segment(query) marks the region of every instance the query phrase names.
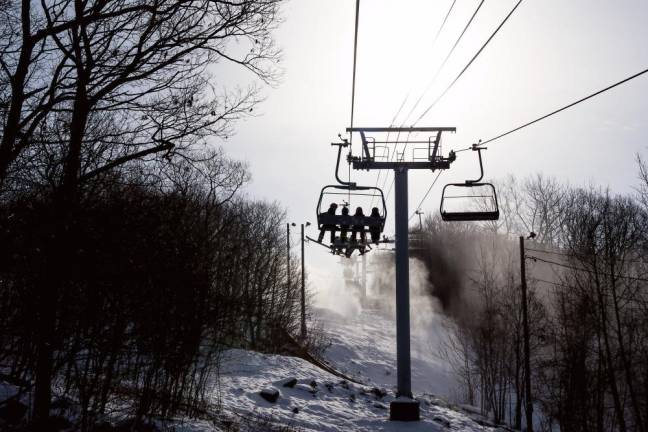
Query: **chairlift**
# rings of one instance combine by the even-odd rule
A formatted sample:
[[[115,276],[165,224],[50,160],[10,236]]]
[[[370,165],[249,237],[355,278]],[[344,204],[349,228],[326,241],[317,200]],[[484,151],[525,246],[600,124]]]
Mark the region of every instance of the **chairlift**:
[[[499,210],[496,191],[495,187],[490,183],[481,182],[484,174],[481,151],[487,149],[474,144],[472,150],[478,152],[481,176],[475,180],[467,180],[463,183],[455,183],[447,184],[443,187],[440,209],[442,220],[447,221],[491,221],[499,219]]]
[[[321,234],[316,242],[323,244],[328,239],[329,247],[334,254],[344,255],[348,257],[357,249],[362,253],[371,248],[371,244],[377,244],[384,229],[387,212],[383,191],[378,187],[360,186],[353,184],[327,185],[322,188],[316,209],[318,228]],[[356,205],[363,210],[363,216],[356,216],[355,211],[349,203]],[[369,208],[369,202],[378,202],[373,208]],[[342,214],[345,207],[347,215]],[[355,241],[352,233],[356,232]],[[361,231],[356,227],[362,227]]]

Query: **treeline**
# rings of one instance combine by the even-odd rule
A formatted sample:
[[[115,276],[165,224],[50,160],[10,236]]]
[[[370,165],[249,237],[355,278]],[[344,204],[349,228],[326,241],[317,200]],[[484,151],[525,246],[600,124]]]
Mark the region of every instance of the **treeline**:
[[[527,271],[531,359],[532,400],[538,430],[643,432],[648,430],[648,178],[645,162],[638,158],[640,179],[636,194],[629,196],[614,195],[603,189],[571,187],[540,175],[521,181],[511,177],[499,185],[502,218],[497,222],[482,224],[449,224],[433,219],[427,220],[428,244],[427,258],[433,274],[437,263],[442,270],[429,276],[433,285],[445,293],[450,281],[456,292],[444,304],[454,323],[445,350],[462,382],[463,398],[500,422],[507,422],[519,429],[526,424],[524,413],[524,368],[519,246],[517,237],[535,232],[535,238],[526,240],[525,258]]]
[[[246,200],[238,193],[250,176],[245,166],[228,158],[213,142],[227,140],[237,120],[248,115],[261,100],[258,83],[277,83],[279,54],[271,35],[278,22],[280,0],[220,1],[145,1],[125,0],[86,2],[82,1],[0,2],[0,374],[19,393],[0,403],[4,409],[12,401],[30,402],[29,422],[34,431],[54,428],[51,417],[65,405],[79,411],[67,416],[81,430],[89,430],[116,410],[138,422],[150,415],[194,414],[203,408],[220,352],[226,346],[242,346],[276,351],[295,328],[297,286],[289,284],[282,209],[278,205]],[[214,77],[220,63],[250,73],[250,87],[224,88]]]
[[[80,196],[79,207],[74,210],[63,250],[57,246],[51,193],[44,192],[5,197],[0,206],[0,310],[0,364],[8,381],[19,384],[19,390],[31,395],[39,360],[39,341],[45,339],[52,348],[52,400],[63,400],[79,407],[79,428],[87,430],[111,413],[131,414],[139,422],[148,415],[200,414],[210,400],[208,392],[215,384],[215,372],[222,349],[233,346],[269,351],[281,350],[287,334],[297,334],[300,301],[298,284],[288,285],[283,210],[278,205],[241,200],[219,186],[211,190],[195,170],[180,169],[178,182],[145,182],[142,176],[110,177]],[[222,172],[209,174],[211,180],[245,179],[244,167],[219,155]],[[53,327],[44,333],[43,320]]]

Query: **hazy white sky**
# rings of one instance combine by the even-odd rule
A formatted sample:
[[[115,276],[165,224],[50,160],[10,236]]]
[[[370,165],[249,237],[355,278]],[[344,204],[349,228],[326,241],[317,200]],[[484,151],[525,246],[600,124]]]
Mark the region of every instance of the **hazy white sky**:
[[[458,132],[445,138],[443,151],[468,146],[479,139],[488,139],[648,67],[648,2],[644,0],[525,0],[456,85],[421,122],[418,126],[455,126]],[[328,144],[349,125],[354,13],[355,0],[291,0],[284,5],[283,23],[275,36],[284,53],[285,74],[279,88],[266,90],[267,99],[258,109],[259,116],[238,124],[238,134],[223,145],[231,156],[249,161],[254,180],[247,190],[251,196],[280,202],[288,208],[290,221],[315,221],[315,207],[321,186],[334,182],[335,151]],[[487,0],[433,86],[409,119],[403,118],[426,87],[480,0],[459,0],[434,47],[432,41],[452,0],[361,0],[356,97],[356,126],[388,126],[406,95],[410,96],[396,123],[411,124],[461,70],[518,0]],[[511,173],[520,177],[539,172],[576,184],[593,183],[626,193],[636,184],[635,153],[648,154],[648,74],[572,109],[493,143],[485,154],[486,178],[501,178]],[[422,207],[427,214],[438,211],[441,184],[473,177],[478,167],[473,152],[464,152],[442,178]],[[435,175],[429,172],[410,172],[410,211],[414,210]],[[375,184],[377,172],[353,173],[353,179],[361,183]],[[325,250],[312,245],[308,252],[318,261],[326,259]],[[387,205],[393,217],[393,192]],[[394,176],[390,172],[385,190]]]

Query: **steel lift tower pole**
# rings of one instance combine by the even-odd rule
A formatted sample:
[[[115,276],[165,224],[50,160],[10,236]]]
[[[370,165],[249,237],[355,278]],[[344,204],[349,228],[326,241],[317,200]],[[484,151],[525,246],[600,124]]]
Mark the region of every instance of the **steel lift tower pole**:
[[[395,168],[395,223],[396,245],[396,322],[397,344],[397,379],[398,397],[412,398],[411,385],[410,333],[409,276],[408,215],[408,168]],[[418,402],[415,408],[418,412]]]
[[[408,169],[425,169],[433,171],[440,169],[448,169],[456,156],[451,152],[447,158],[441,155],[440,145],[442,132],[456,132],[454,127],[422,127],[392,128],[376,127],[370,128],[354,127],[345,129],[350,133],[359,132],[362,142],[362,156],[349,156],[349,161],[355,170],[393,169],[395,174],[395,219],[396,241],[396,295],[397,397],[390,405],[390,419],[398,421],[416,421],[420,419],[420,411],[419,402],[413,398],[411,387],[410,326],[409,285],[408,209]],[[422,141],[407,141],[414,146],[424,146],[417,149],[427,149],[427,157],[406,161],[404,157],[396,161],[375,161],[375,144],[400,144],[406,141],[368,139],[366,134],[397,134],[404,133],[430,133],[430,139]]]

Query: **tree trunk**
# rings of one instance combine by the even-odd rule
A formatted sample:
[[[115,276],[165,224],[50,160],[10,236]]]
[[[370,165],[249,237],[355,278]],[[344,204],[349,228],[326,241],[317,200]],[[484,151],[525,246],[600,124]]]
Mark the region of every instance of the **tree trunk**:
[[[14,149],[16,140],[18,136],[22,110],[25,99],[24,87],[26,79],[28,75],[34,45],[31,39],[31,19],[30,0],[22,0],[21,16],[22,28],[22,44],[19,58],[11,84],[11,90],[12,92],[10,104],[0,144],[0,190],[1,190],[7,175],[8,168],[15,158]]]
[[[617,385],[608,333],[607,324],[607,314],[605,300],[600,283],[597,269],[595,262],[594,267],[595,282],[599,304],[601,324],[601,329],[603,337],[605,353],[605,367],[610,387],[612,392],[615,414],[618,419],[620,431],[625,432],[627,431],[622,405]]]

